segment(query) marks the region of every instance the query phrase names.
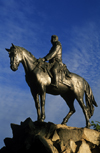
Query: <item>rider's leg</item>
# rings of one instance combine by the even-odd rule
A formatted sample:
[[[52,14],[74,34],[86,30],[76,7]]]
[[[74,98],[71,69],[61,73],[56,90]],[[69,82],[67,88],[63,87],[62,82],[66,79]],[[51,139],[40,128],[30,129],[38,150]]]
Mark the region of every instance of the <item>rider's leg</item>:
[[[58,65],[57,61],[51,70],[53,77],[52,81],[52,85],[58,88],[58,76],[59,64]]]

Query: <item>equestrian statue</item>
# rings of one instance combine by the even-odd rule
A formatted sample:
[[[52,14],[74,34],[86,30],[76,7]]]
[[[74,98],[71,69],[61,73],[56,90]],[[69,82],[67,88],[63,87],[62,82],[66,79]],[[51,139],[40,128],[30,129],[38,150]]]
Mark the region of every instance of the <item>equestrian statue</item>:
[[[86,126],[88,129],[91,125],[89,120],[93,114],[94,112],[94,106],[98,107],[97,106],[97,104],[95,100],[91,89],[88,83],[85,79],[74,73],[71,73],[67,68],[65,64],[63,64],[62,59],[62,48],[61,44],[58,40],[58,38],[56,35],[52,35],[51,38],[52,47],[49,52],[45,57],[37,59],[28,51],[22,47],[16,46],[13,43],[10,49],[5,49],[8,51],[10,59],[10,66],[13,71],[17,70],[20,63],[22,63],[23,66],[25,71],[25,75],[26,81],[30,89],[35,102],[35,104],[37,111],[37,120],[40,121],[44,121],[45,119],[45,101],[46,93],[54,95],[60,95],[66,102],[69,107],[69,111],[67,115],[65,117],[62,122],[62,124],[66,124],[73,113],[75,113],[74,102],[75,98],[77,100],[82,109],[85,116],[86,122]],[[85,95],[86,106],[84,103],[84,93]]]

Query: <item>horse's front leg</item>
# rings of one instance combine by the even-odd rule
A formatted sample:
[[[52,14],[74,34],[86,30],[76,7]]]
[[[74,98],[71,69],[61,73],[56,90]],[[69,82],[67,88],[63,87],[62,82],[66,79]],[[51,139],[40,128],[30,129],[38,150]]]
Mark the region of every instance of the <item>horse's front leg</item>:
[[[43,93],[40,94],[41,104],[41,121],[44,121],[45,119],[45,98],[46,94],[45,90],[41,92]]]
[[[37,120],[40,121],[41,121],[41,116],[40,105],[39,98],[39,94],[34,92],[35,91],[31,89],[31,92],[35,102],[35,106],[37,111]]]
[[[40,108],[39,95],[37,93],[34,97],[36,110],[37,110],[37,120],[40,121],[41,121],[41,112]]]

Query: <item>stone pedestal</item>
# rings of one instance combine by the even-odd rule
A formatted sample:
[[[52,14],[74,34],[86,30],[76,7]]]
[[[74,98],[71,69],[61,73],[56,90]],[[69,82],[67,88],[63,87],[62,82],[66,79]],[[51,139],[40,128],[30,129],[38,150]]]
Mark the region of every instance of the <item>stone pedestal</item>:
[[[40,153],[41,151],[44,153],[89,153],[99,153],[100,151],[100,132],[98,132],[94,130],[85,128],[81,128],[69,127],[65,125],[57,124],[57,125],[53,123],[49,122],[48,123],[44,122],[34,122],[29,118],[26,119],[26,120],[19,125],[13,124],[11,124],[11,126],[13,134],[13,138],[5,138],[4,141],[5,145],[4,147],[0,149],[0,153],[23,153],[21,152],[28,153],[34,153],[32,152]]]

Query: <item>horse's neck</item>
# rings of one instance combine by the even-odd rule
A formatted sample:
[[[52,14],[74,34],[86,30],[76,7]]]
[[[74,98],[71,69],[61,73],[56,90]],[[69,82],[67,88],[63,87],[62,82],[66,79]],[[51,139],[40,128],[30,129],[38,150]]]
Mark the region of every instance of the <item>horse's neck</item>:
[[[22,63],[24,67],[25,71],[26,74],[33,70],[35,67],[36,58],[32,55],[28,54],[25,52],[23,52],[23,59]]]

